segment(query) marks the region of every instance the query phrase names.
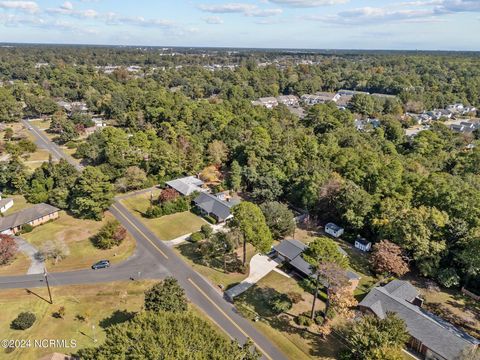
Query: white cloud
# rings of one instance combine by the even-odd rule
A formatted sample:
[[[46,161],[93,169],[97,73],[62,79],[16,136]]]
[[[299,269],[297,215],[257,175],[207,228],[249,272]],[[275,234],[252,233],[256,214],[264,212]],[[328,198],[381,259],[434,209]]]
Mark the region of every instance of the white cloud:
[[[218,16],[211,16],[202,18],[207,24],[214,24],[214,25],[218,24],[222,24],[224,23],[223,19],[222,19]]]
[[[242,14],[246,16],[259,17],[267,17],[274,16],[278,15],[282,13],[282,9],[274,9],[270,8],[266,9],[260,8],[256,5],[244,3],[227,3],[223,4],[202,4],[198,6],[199,9],[205,12],[217,14],[234,14],[232,13]]]
[[[306,16],[305,19],[314,21],[318,21],[330,23],[334,23],[344,25],[369,25],[388,22],[402,22],[423,19],[430,19],[435,16],[435,11],[433,9],[429,10],[410,10],[392,10],[388,8],[384,8],[364,7],[341,12],[335,15],[314,15]]]
[[[284,5],[292,7],[302,7],[306,8],[311,7],[316,7],[330,5],[335,5],[348,3],[351,0],[268,0],[269,2],[274,3],[280,5]]]
[[[11,9],[18,10],[30,13],[34,13],[38,11],[39,7],[37,3],[33,1],[0,1],[0,8],[7,9]]]

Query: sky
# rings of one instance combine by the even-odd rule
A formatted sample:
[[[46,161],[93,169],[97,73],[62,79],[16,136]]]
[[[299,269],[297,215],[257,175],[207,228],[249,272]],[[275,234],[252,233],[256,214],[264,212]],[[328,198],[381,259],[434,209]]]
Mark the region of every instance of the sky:
[[[0,1],[0,42],[120,45],[240,47],[277,48],[350,49],[447,50],[469,50],[480,51],[480,0],[240,0],[231,2],[222,0],[75,0],[66,1],[46,0],[27,1]]]

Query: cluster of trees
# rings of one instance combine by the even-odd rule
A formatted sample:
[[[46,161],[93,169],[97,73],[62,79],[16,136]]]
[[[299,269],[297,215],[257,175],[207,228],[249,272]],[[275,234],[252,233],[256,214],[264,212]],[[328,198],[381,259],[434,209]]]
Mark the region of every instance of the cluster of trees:
[[[235,60],[240,66],[234,70],[210,71],[192,64],[199,61],[196,54],[192,54],[190,66],[153,71],[140,77],[105,75],[92,67],[96,63],[88,49],[82,49],[83,59],[78,59],[68,48],[56,55],[49,49],[16,48],[12,53],[26,52],[25,60],[16,60],[7,54],[1,59],[0,73],[5,77],[24,80],[1,88],[0,97],[5,104],[0,113],[2,122],[15,120],[22,109],[17,104],[23,101],[27,106],[23,111],[38,114],[56,113],[48,99],[59,98],[85,101],[91,110],[114,120],[117,125],[96,132],[77,147],[76,156],[91,166],[76,180],[73,189],[54,191],[58,186],[45,179],[36,179],[35,186],[43,197],[53,194],[67,207],[78,216],[96,218],[111,200],[112,184],[122,191],[164,181],[181,175],[198,173],[210,164],[222,169],[227,176],[224,184],[233,190],[246,192],[255,203],[282,202],[304,209],[322,221],[333,221],[345,227],[348,234],[359,234],[376,241],[385,239],[399,245],[420,273],[452,286],[478,283],[480,272],[479,252],[480,212],[480,146],[466,151],[465,146],[476,141],[473,135],[456,135],[440,123],[412,139],[405,138],[398,116],[398,104],[385,101],[381,106],[369,97],[356,96],[352,104],[355,111],[369,115],[386,112],[379,128],[363,132],[356,131],[351,111],[339,111],[333,103],[310,107],[304,119],[299,119],[283,106],[272,109],[252,106],[250,100],[261,96],[293,93],[298,94],[343,88],[398,94],[404,108],[430,109],[458,101],[479,106],[480,75],[473,56],[464,55],[354,54],[332,57],[327,54],[304,55],[315,59],[316,65],[301,65],[257,67],[255,59],[287,55],[256,53],[238,55]],[[22,176],[18,162],[1,163],[0,186],[24,193],[30,192],[31,181]],[[112,56],[111,61],[146,63],[145,56],[132,49],[118,50],[101,49],[101,58]],[[30,61],[34,55],[53,64],[29,73],[18,68],[18,62]],[[255,240],[245,226],[242,233],[253,243],[269,243],[269,235],[262,230]],[[73,128],[83,121],[67,118]],[[204,61],[219,61],[225,54]]]
[[[242,347],[235,341],[229,341],[215,330],[206,322],[188,310],[188,304],[183,290],[174,278],[167,278],[162,283],[158,283],[145,292],[144,312],[139,313],[126,322],[109,327],[106,331],[106,341],[98,347],[83,349],[78,352],[79,357],[83,359],[98,359],[102,358],[129,359],[133,358],[158,359],[166,358],[183,359],[232,359],[257,360],[261,356],[248,340]]]
[[[80,174],[74,167],[62,159],[58,164],[51,161],[46,162],[31,174],[17,157],[8,162],[0,164],[0,188],[12,192],[24,194],[27,200],[32,203],[46,202],[61,209],[69,210],[75,215],[81,218],[100,220],[103,216],[104,211],[111,205],[114,195],[114,188],[109,179],[98,167],[88,167]]]

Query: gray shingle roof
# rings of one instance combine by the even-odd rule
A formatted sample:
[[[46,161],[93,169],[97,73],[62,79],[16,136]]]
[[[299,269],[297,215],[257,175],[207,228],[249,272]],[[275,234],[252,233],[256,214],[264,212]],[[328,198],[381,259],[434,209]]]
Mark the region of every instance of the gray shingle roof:
[[[290,240],[284,240],[274,247],[274,250],[278,252],[279,254],[288,259],[292,260],[297,257],[301,254],[303,253],[307,246],[303,243],[297,240],[292,239]]]
[[[407,329],[411,336],[420,341],[428,348],[449,360],[454,360],[464,349],[479,343],[478,341],[456,328],[451,324],[413,304],[404,299],[419,293],[411,284],[407,285],[402,281],[395,281],[383,287],[376,287],[365,297],[359,305],[369,309],[380,318],[384,318],[388,312],[393,312],[406,322]]]
[[[339,230],[343,230],[343,228],[339,226],[334,223],[328,223],[325,225],[325,229],[326,228],[333,230],[334,232],[338,232]]]
[[[61,210],[48,204],[41,203],[8,216],[0,218],[0,232],[14,228],[28,223],[38,219],[56,212]]]
[[[238,201],[231,201],[229,202],[221,200],[215,196],[208,193],[202,192],[194,199],[194,203],[201,209],[210,214],[214,214],[216,216],[220,219],[224,220],[228,218],[231,214],[230,210],[234,205],[238,204]]]
[[[298,240],[290,239],[288,240],[284,240],[272,248],[278,253],[287,259],[289,264],[296,269],[302,273],[307,276],[312,276],[313,272],[309,263],[303,259],[302,255],[308,246]],[[361,278],[358,274],[350,270],[346,270],[345,274],[349,280],[357,280]],[[342,248],[338,247],[339,251],[347,257],[347,254]]]
[[[204,183],[203,181],[193,176],[181,178],[166,182],[166,184],[180,193],[187,196],[197,191],[202,191],[201,187]]]

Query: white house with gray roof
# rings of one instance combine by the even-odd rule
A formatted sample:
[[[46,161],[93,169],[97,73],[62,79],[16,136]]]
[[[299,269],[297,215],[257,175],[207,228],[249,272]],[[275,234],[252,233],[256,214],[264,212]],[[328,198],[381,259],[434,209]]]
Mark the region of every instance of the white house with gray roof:
[[[205,183],[203,181],[194,176],[190,176],[186,177],[173,180],[166,182],[167,186],[174,189],[181,194],[185,196],[188,196],[195,192],[200,192],[204,191],[202,187]]]
[[[407,347],[413,350],[427,360],[455,360],[461,355],[464,350],[474,347],[478,347],[479,341],[458,329],[451,324],[440,318],[426,311],[421,307],[423,302],[420,297],[417,289],[407,281],[395,280],[382,287],[376,287],[359,303],[359,308],[366,312],[372,313],[382,319],[386,317],[387,313],[394,313],[405,322],[408,331],[411,337]]]

